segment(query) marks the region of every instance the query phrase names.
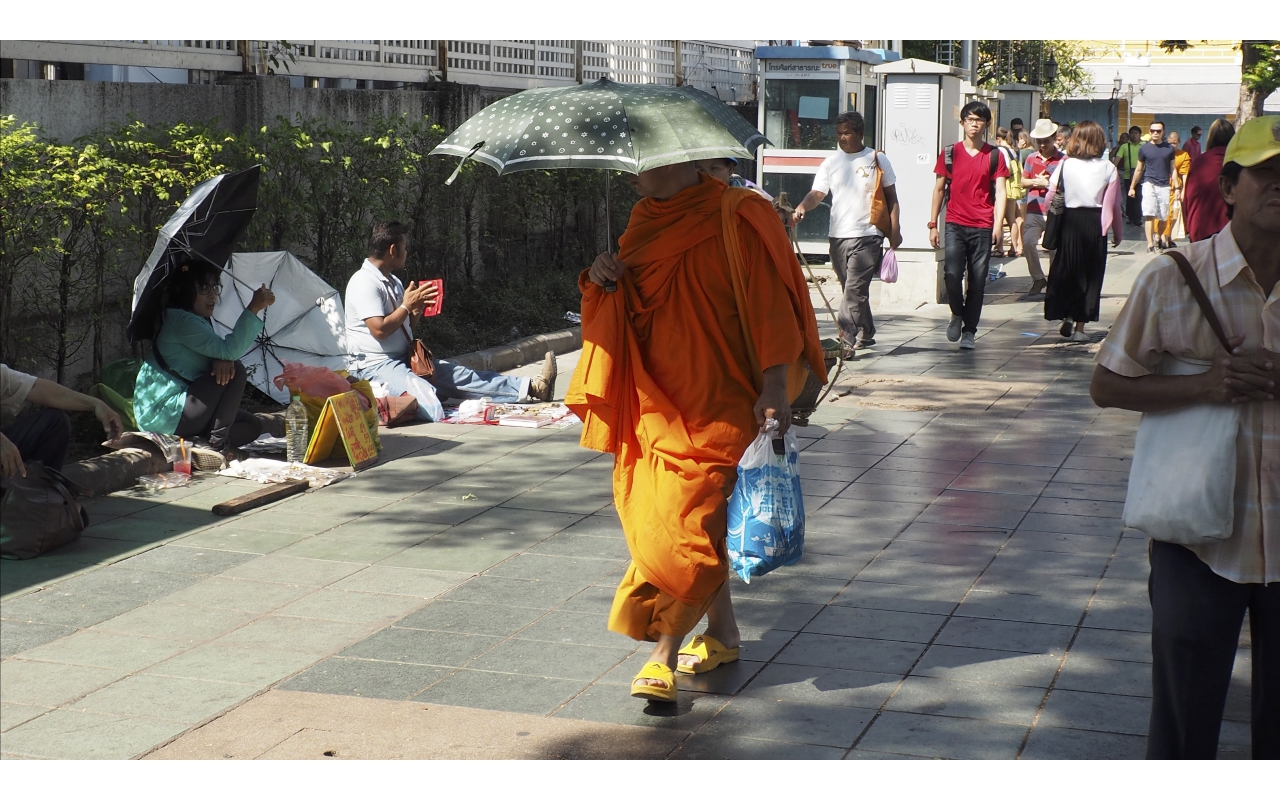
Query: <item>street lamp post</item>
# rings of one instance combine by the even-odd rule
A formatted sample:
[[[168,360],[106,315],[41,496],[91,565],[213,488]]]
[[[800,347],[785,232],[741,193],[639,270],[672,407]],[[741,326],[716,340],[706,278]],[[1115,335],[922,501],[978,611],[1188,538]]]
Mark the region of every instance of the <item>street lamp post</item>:
[[[1122,88],[1123,81],[1118,72],[1113,79],[1112,86],[1111,100],[1108,108],[1109,140],[1111,147],[1114,148],[1116,139],[1115,132],[1115,122],[1114,113],[1117,100]]]

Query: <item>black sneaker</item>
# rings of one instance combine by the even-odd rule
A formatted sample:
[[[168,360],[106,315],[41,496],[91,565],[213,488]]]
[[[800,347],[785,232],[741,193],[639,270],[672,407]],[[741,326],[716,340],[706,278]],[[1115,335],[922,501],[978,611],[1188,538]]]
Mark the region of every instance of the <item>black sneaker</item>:
[[[875,345],[875,341],[873,337],[859,337],[855,345],[856,348],[867,348]]]
[[[1155,245],[1149,245],[1146,251],[1150,254],[1154,254],[1158,252],[1158,247]]]

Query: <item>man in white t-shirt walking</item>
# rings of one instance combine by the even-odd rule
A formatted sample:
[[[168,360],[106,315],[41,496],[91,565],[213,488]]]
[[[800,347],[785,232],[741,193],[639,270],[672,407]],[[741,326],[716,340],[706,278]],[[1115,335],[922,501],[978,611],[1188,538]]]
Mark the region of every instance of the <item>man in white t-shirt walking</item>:
[[[838,151],[823,161],[816,174],[811,190],[794,210],[793,221],[799,222],[829,194],[833,194],[829,229],[831,261],[844,289],[838,316],[842,339],[856,348],[874,345],[875,328],[869,302],[869,285],[881,262],[883,242],[887,235],[891,247],[898,247],[902,242],[894,171],[886,155],[864,145],[865,124],[862,115],[856,112],[844,112],[836,118]],[[876,227],[871,220],[878,172],[888,222],[888,231]]]

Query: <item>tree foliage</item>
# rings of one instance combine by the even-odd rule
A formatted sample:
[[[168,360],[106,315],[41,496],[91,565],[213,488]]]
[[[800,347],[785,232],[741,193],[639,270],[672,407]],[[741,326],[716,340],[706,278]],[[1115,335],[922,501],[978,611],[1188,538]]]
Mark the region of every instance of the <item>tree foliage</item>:
[[[523,335],[552,329],[576,296],[576,275],[604,245],[604,174],[593,170],[533,171],[500,177],[489,168],[470,161],[452,187],[443,185],[456,160],[426,155],[448,132],[428,120],[401,116],[357,125],[324,120],[285,120],[242,134],[200,126],[153,127],[137,121],[65,144],[42,139],[38,127],[9,117],[0,120],[0,360],[64,379],[69,371],[98,377],[104,363],[129,353],[123,334],[130,311],[133,280],[155,244],[158,230],[197,183],[218,174],[260,163],[264,168],[257,212],[238,248],[241,252],[289,249],[340,291],[363,259],[370,225],[376,219],[400,219],[410,228],[408,279],[444,277],[450,314],[419,323],[440,354],[495,345],[509,339],[513,326]],[[615,234],[626,218],[632,198],[623,181],[614,181]]]
[[[1241,82],[1236,118],[1236,126],[1262,114],[1266,99],[1280,87],[1280,42],[1269,40],[1243,40],[1238,48],[1242,51]],[[1167,53],[1183,52],[1194,47],[1190,40],[1161,40],[1158,46]]]
[[[999,85],[1014,83],[1026,83],[1043,86],[1046,100],[1059,100],[1078,95],[1091,89],[1091,77],[1082,64],[1094,54],[1083,42],[1074,40],[978,40],[977,45],[977,67],[974,85],[989,89]],[[904,57],[937,60],[940,40],[908,40],[904,42]],[[1055,63],[1055,75],[1051,80],[1048,76],[1050,59]],[[952,41],[953,51],[958,54],[960,50],[960,42]]]

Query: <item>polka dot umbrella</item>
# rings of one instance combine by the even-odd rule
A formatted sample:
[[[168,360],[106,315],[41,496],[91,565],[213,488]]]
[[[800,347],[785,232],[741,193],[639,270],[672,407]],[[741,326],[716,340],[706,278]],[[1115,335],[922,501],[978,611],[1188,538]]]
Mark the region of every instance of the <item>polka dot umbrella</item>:
[[[739,114],[714,96],[693,87],[619,83],[603,78],[592,83],[570,87],[529,89],[494,103],[463,124],[430,152],[476,159],[495,168],[501,174],[530,169],[597,168],[636,174],[651,168],[714,157],[754,158],[755,148],[769,141]]]

